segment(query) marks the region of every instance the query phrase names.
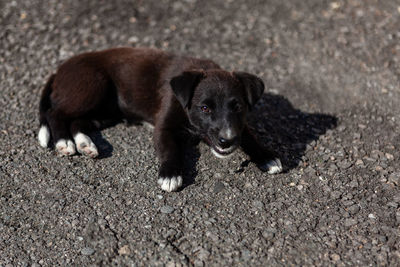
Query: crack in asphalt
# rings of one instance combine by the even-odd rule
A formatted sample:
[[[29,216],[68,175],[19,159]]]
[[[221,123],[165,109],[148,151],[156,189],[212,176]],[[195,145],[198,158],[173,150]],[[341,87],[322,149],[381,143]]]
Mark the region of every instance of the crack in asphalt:
[[[118,232],[111,228],[109,221],[105,218],[104,219],[107,223],[105,225],[105,229],[107,229],[111,232],[113,236],[116,241],[116,242],[113,248],[114,255],[113,256],[109,258],[109,263],[112,263],[113,259],[114,259],[118,256],[119,256],[119,245],[120,240],[118,236]]]
[[[190,256],[185,253],[176,245],[175,244],[176,238],[171,238],[173,239],[166,238],[167,244],[169,244],[177,254],[182,255],[184,256],[185,262],[191,266],[194,266],[194,261],[191,260]]]

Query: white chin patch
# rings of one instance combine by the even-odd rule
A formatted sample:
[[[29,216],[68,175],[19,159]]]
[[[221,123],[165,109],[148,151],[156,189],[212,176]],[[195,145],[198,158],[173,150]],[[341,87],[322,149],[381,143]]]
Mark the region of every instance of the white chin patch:
[[[74,136],[74,140],[77,147],[78,152],[82,154],[83,155],[88,156],[94,158],[98,156],[98,152],[97,148],[90,138],[90,137],[82,133],[78,133]]]
[[[282,172],[283,168],[281,162],[279,158],[274,158],[276,159],[270,160],[260,166],[261,169],[268,172],[270,174],[274,174]]]
[[[72,155],[76,153],[75,146],[74,142],[71,140],[59,139],[61,140],[58,140],[55,146],[58,153],[63,156],[67,156]]]
[[[218,152],[213,148],[211,148],[212,153],[218,158],[222,159],[226,159],[231,157],[233,153],[227,154],[221,154]]]
[[[44,148],[48,146],[48,143],[50,139],[50,133],[49,129],[46,125],[42,125],[40,129],[38,134],[38,138],[40,146],[44,147]]]
[[[181,176],[176,176],[178,177],[170,177],[172,178],[166,177],[161,177],[158,179],[158,183],[161,187],[162,190],[169,192],[175,191],[182,186],[183,180]]]

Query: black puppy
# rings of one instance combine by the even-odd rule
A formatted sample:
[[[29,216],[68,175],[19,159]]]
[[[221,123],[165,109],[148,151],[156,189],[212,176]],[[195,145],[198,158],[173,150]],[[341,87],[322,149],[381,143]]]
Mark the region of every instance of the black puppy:
[[[38,137],[41,146],[47,147],[51,135],[57,152],[62,155],[72,155],[76,152],[92,157],[98,156],[97,148],[89,136],[90,132],[124,119],[133,122],[149,122],[155,126],[154,135],[155,148],[161,164],[159,174],[158,183],[164,191],[176,191],[182,184],[183,139],[188,137],[201,139],[207,143],[216,156],[222,158],[228,156],[240,146],[262,170],[272,173],[282,172],[281,162],[273,153],[263,148],[251,134],[246,124],[246,114],[263,94],[264,86],[262,80],[255,76],[244,72],[227,72],[212,61],[174,55],[158,50],[142,48],[116,48],[103,51],[81,54],[70,59],[61,65],[56,73],[50,77],[43,91],[40,103],[40,129]]]

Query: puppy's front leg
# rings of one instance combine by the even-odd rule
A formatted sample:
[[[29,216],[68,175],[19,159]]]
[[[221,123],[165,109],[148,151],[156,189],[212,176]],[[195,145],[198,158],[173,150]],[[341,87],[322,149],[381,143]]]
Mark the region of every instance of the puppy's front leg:
[[[273,152],[266,149],[260,144],[251,132],[249,128],[246,126],[242,134],[242,141],[241,145],[244,152],[249,155],[252,161],[255,162],[262,171],[266,171],[270,174],[280,173],[283,170],[281,162],[277,155]]]
[[[183,155],[182,149],[179,142],[179,137],[175,133],[168,129],[166,129],[156,125],[154,136],[155,148],[161,164],[159,171],[158,183],[164,191],[170,192],[175,191],[182,186],[183,179],[182,178],[182,161]]]

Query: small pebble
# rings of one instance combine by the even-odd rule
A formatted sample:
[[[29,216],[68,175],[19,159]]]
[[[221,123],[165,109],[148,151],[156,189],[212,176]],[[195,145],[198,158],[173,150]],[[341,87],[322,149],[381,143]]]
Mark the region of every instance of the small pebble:
[[[345,226],[348,227],[352,226],[358,223],[357,222],[355,219],[348,218],[350,219],[346,219],[344,223]]]
[[[95,250],[89,247],[86,247],[82,249],[81,252],[82,255],[89,256],[93,254],[94,254]]]
[[[385,156],[387,160],[393,160],[394,158],[394,156],[392,154],[388,153],[386,153]]]
[[[130,253],[130,249],[128,245],[126,245],[122,247],[118,250],[118,254],[121,255],[129,255]]]
[[[359,166],[364,165],[364,162],[360,159],[358,159],[355,163],[356,166]]]
[[[351,214],[353,214],[357,213],[360,209],[360,207],[356,204],[351,206],[348,208],[348,209]]]
[[[170,206],[166,205],[164,207],[163,205],[160,209],[161,213],[168,214],[173,212],[174,210],[174,208]]]
[[[354,180],[350,182],[349,185],[352,189],[353,188],[358,187],[358,183],[357,180]]]
[[[363,124],[358,124],[358,127],[361,129],[365,129],[367,126]]]
[[[133,36],[129,38],[128,41],[130,43],[137,43],[139,41],[138,37],[134,36]]]
[[[378,165],[378,166],[375,167],[375,170],[377,171],[381,171],[384,169],[382,167]]]
[[[340,260],[340,255],[339,255],[335,253],[332,253],[334,254],[330,254],[332,255],[330,256],[333,261],[335,261],[335,262]]]
[[[257,200],[253,202],[254,207],[258,208],[259,209],[263,209],[264,207],[264,205],[262,201]]]
[[[218,183],[217,181],[214,187],[214,193],[218,193],[224,190],[225,186],[223,183],[218,181]]]
[[[303,189],[303,185],[298,185],[297,188],[298,190],[302,190]]]
[[[202,248],[203,249],[201,249],[197,252],[196,253],[198,258],[203,261],[206,261],[210,255],[210,252]]]
[[[334,191],[331,193],[331,197],[334,199],[336,199],[340,198],[340,197],[342,193],[341,191]]]

